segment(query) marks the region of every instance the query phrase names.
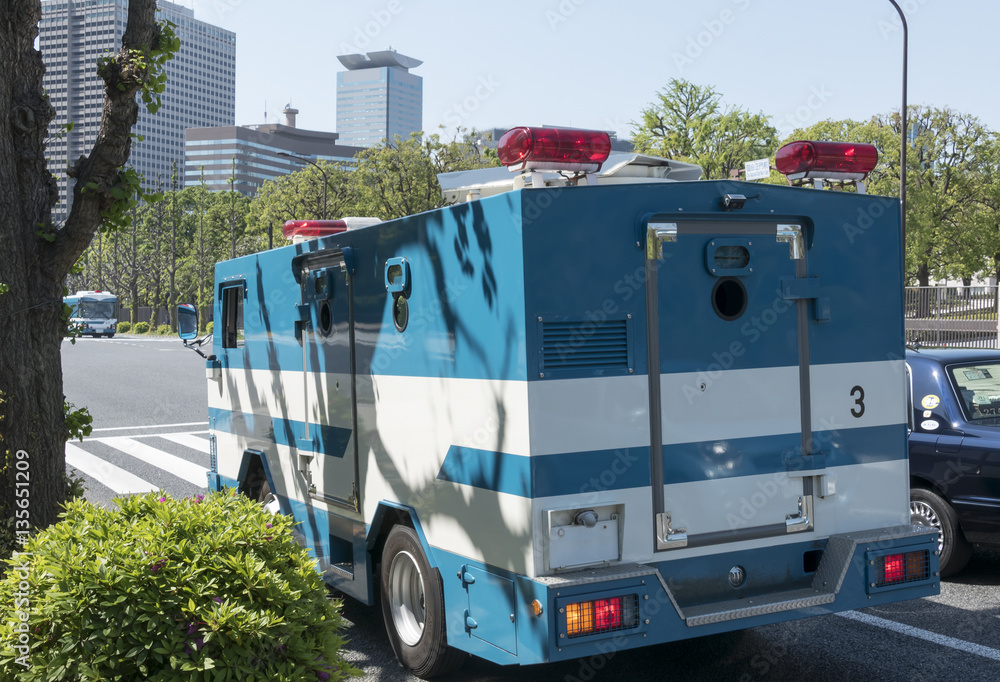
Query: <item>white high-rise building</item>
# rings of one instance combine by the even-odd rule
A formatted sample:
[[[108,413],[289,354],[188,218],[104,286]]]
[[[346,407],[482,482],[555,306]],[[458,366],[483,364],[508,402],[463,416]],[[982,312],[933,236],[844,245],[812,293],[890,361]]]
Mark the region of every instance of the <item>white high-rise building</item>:
[[[97,74],[97,62],[100,57],[118,52],[126,25],[128,0],[42,0],[42,17],[39,27],[39,45],[46,68],[43,84],[57,113],[50,125],[47,152],[50,169],[59,181],[60,202],[53,210],[53,221],[59,225],[67,217],[72,194],[65,169],[93,147],[99,129],[103,102],[103,82]],[[184,132],[186,128],[231,125],[235,123],[235,33],[196,19],[192,9],[164,0],[158,0],[157,19],[171,21],[181,42],[179,52],[165,65],[168,77],[159,112],[151,115],[142,104],[134,131],[144,139],[134,142],[129,164],[145,177],[147,187],[155,188],[160,181],[169,190],[173,163],[177,162],[178,182],[183,187],[184,159]],[[65,125],[73,123],[72,131],[65,132]]]
[[[337,72],[337,129],[341,144],[362,147],[376,147],[384,138],[392,142],[397,136],[405,140],[411,133],[422,131],[422,77],[409,72],[423,62],[391,50],[338,56],[339,60],[348,71]]]

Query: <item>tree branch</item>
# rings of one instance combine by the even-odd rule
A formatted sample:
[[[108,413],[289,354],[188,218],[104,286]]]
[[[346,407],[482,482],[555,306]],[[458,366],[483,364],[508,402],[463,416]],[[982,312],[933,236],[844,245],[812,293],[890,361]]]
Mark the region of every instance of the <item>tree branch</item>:
[[[138,118],[137,94],[150,80],[149,60],[137,61],[136,55],[147,54],[159,46],[161,30],[155,20],[156,0],[131,0],[121,49],[115,57],[101,64],[97,71],[106,84],[101,125],[96,142],[89,156],[81,156],[66,173],[76,179],[71,211],[63,228],[57,232],[55,240],[51,245],[51,264],[53,277],[63,277],[89,244],[107,212],[116,201],[111,191],[121,188],[120,170],[128,161],[131,150],[131,132]]]

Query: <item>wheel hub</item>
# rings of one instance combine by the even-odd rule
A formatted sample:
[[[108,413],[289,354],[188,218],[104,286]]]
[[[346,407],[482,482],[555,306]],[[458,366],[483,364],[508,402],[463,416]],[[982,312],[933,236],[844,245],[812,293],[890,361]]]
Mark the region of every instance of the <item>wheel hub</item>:
[[[425,595],[423,578],[415,558],[409,553],[404,551],[399,553],[393,558],[389,574],[389,593],[386,597],[390,603],[390,610],[395,628],[401,640],[408,646],[415,646],[420,640],[423,634],[425,621]]]
[[[944,543],[944,535],[941,520],[931,506],[925,502],[916,500],[911,500],[910,504],[911,518],[911,523],[934,528],[938,531],[938,551],[942,552]]]

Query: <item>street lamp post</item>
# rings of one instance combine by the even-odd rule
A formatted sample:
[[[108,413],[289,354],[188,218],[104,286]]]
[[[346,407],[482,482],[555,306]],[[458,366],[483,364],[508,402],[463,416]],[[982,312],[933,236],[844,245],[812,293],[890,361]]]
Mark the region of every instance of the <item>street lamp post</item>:
[[[327,219],[327,194],[328,176],[321,166],[313,161],[307,158],[286,152],[278,152],[277,155],[283,157],[291,159],[301,163],[307,163],[317,168],[322,175],[324,180],[323,189],[323,220]]]
[[[889,0],[896,10],[902,22],[903,34],[902,90],[901,126],[900,179],[901,227],[903,244],[904,264],[905,260],[906,208],[906,149],[908,144],[907,131],[907,68],[908,34],[907,25],[904,13],[895,0]]]

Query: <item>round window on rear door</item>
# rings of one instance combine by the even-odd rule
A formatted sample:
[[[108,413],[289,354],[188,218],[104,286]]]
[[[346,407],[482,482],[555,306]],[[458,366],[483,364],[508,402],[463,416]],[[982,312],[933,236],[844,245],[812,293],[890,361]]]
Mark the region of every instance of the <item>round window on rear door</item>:
[[[742,282],[736,278],[722,278],[717,281],[712,291],[712,301],[713,309],[720,318],[727,321],[732,321],[741,317],[747,308],[747,291]]]

